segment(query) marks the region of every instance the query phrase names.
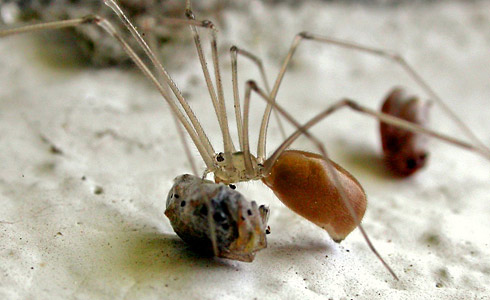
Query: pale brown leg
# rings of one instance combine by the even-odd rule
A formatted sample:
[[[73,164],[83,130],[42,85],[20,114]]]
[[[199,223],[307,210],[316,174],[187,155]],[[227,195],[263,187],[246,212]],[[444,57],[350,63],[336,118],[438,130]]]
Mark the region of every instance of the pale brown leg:
[[[270,95],[270,88],[262,61],[260,58],[248,51],[239,48],[233,45],[230,49],[232,65],[233,90],[235,98],[235,109],[240,108],[240,103],[238,91],[237,76],[237,54],[240,54],[249,59],[256,64],[259,69],[266,92]],[[286,140],[286,134],[282,123],[278,113],[274,110],[273,110],[282,138]],[[262,164],[265,160],[265,155],[266,154],[262,153],[263,156],[258,155],[257,159]],[[237,122],[239,125],[238,119],[239,113],[236,112],[237,118]],[[257,151],[258,154],[260,148],[260,142]],[[241,132],[240,128],[238,132]],[[265,139],[263,143],[266,143]],[[261,136],[259,133],[259,137]],[[240,121],[241,123],[241,116]]]
[[[481,149],[490,154],[490,149],[481,142],[481,141],[471,130],[443,101],[428,84],[400,54],[377,48],[370,47],[351,42],[336,39],[322,36],[306,32],[303,32],[296,35],[288,53],[284,61],[277,77],[271,93],[271,99],[275,101],[279,88],[288,66],[299,44],[304,40],[311,40],[349,49],[360,51],[370,54],[386,58],[400,65],[403,69],[430,97],[434,101],[446,112],[467,136]],[[260,145],[263,149],[259,153],[265,153],[265,138],[270,115],[270,109],[267,109],[264,115],[261,128]],[[272,102],[268,105],[272,108]]]
[[[184,132],[177,118],[172,114],[172,118],[174,121],[178,135],[187,158],[194,175],[198,177],[199,175],[195,161],[192,155],[190,147],[187,140]],[[143,32],[147,32],[145,36],[147,38],[148,44],[153,53],[158,53],[154,50],[157,49],[157,43],[156,38],[154,32],[154,26],[155,20],[152,18],[148,18],[143,21],[141,25]],[[167,92],[167,94],[171,94],[170,88],[168,85],[164,85],[164,87]],[[161,78],[162,80],[161,76],[158,76],[159,82]]]
[[[298,129],[284,141],[264,164],[264,174],[268,174],[278,157],[302,134],[303,134],[313,141],[324,157],[325,161],[329,162],[327,153],[322,143],[308,132],[310,128],[331,114],[343,107],[348,107],[357,112],[369,115],[383,122],[405,130],[430,136],[440,140],[475,152],[490,160],[490,153],[479,145],[476,146],[460,140],[434,131],[404,120],[364,107],[349,99],[341,100],[332,105],[325,110],[314,117],[304,125],[302,126],[286,111],[273,100],[268,98],[267,94],[258,87],[253,81],[249,81],[248,85],[273,107],[292,124]],[[329,170],[334,175],[335,185],[338,187],[345,205],[349,210],[352,217],[357,223],[358,219],[350,203],[345,196],[345,192],[343,189],[337,176],[333,170],[333,166],[328,162]],[[393,276],[397,279],[395,274],[378,253],[370,241],[361,224],[359,222],[359,228],[370,248]]]
[[[214,67],[218,96],[218,101],[217,105],[218,111],[218,120],[221,126],[224,144],[225,157],[228,161],[228,165],[232,167],[231,155],[235,150],[229,130],[225,103],[221,76],[220,71],[219,60],[217,46],[217,41],[216,30],[213,23],[209,21],[203,21],[204,26],[201,27],[211,29],[211,40],[212,58]],[[191,24],[190,26],[193,33],[195,43],[199,58],[206,81],[210,95],[215,103],[216,95],[211,80],[207,66],[206,60],[201,45],[200,38],[195,25]],[[191,21],[196,20],[193,13],[189,6],[186,10],[186,16]]]
[[[209,140],[197,119],[195,115],[175,83],[165,69],[156,56],[136,29],[118,5],[112,0],[104,0],[104,3],[112,9],[131,33],[145,53],[150,59],[161,76],[169,86],[180,103],[193,125],[197,133],[203,141],[203,143],[209,156],[213,157],[215,152]]]
[[[187,19],[169,18],[158,18],[157,21],[160,24],[183,25],[189,25],[193,34],[195,45],[205,80],[219,123],[223,138],[225,156],[231,161],[231,154],[236,151],[229,131],[228,120],[227,116],[222,83],[217,46],[217,41],[216,30],[213,23],[207,20],[203,21],[196,21],[194,15],[191,10],[187,9],[186,12]],[[212,57],[218,94],[216,94],[211,78],[202,46],[200,37],[196,27],[201,27],[211,31],[211,43]],[[113,2],[113,0],[105,0],[106,2]],[[230,162],[228,165],[233,166]]]
[[[208,168],[212,168],[214,164],[212,156],[208,154],[205,145],[205,141],[196,132],[194,128],[180,110],[174,100],[170,97],[166,91],[146,65],[127,43],[116,31],[110,22],[99,16],[87,16],[85,17],[76,19],[52,22],[42,23],[6,29],[0,29],[0,37],[4,37],[12,35],[43,30],[57,29],[77,26],[85,24],[94,24],[100,27],[117,40],[131,59],[148,79],[153,83],[169,105],[174,115],[179,119],[191,138]]]
[[[244,147],[243,134],[243,125],[241,107],[239,93],[238,81],[237,62],[237,54],[236,47],[232,46],[230,49],[232,76],[233,93],[234,99],[234,105],[235,117],[237,125],[237,130],[239,139],[240,149],[242,152],[246,148]]]
[[[490,153],[486,151],[486,148],[482,148],[452,137],[426,128],[416,124],[387,114],[376,111],[358,104],[354,101],[349,99],[344,99],[335,103],[322,112],[318,114],[287,138],[267,160],[264,166],[267,173],[270,169],[275,161],[282,153],[288,147],[302,134],[304,130],[307,130],[325,118],[343,107],[347,107],[357,112],[371,116],[383,122],[402,129],[412,132],[426,135],[465,149],[476,152],[490,161]],[[287,112],[275,103],[274,104],[275,108],[283,115],[287,115]],[[266,101],[270,101],[268,98]]]
[[[251,85],[247,83],[245,92],[243,116],[243,129],[242,136],[244,145],[243,150],[246,170],[249,175],[251,175],[254,173],[253,168],[250,152],[249,141],[249,131],[248,133],[249,125],[248,126],[249,116],[250,101],[251,93]]]

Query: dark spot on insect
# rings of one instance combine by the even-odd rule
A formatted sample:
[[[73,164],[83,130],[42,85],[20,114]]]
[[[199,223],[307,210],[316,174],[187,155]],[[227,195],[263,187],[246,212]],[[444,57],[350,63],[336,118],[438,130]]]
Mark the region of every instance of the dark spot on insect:
[[[244,222],[245,218],[242,214],[241,219],[242,220],[243,220]]]
[[[223,155],[224,154],[220,152],[216,157],[217,162],[223,162],[225,160]]]
[[[230,225],[228,223],[224,223],[223,225],[222,223],[222,227],[224,230],[228,230],[230,227]]]
[[[399,139],[392,136],[388,136],[386,142],[387,147],[390,151],[395,152],[397,152],[400,148],[400,144],[398,140]]]
[[[86,176],[82,176],[81,179],[83,181],[87,180],[86,179]]]
[[[350,250],[348,249],[346,249],[346,252],[350,252]]]
[[[33,268],[35,267],[31,267],[31,270],[35,269]]]
[[[103,193],[104,191],[102,187],[98,186],[96,186],[93,193],[96,195],[99,195]]]
[[[177,200],[180,196],[178,194],[175,194],[173,195]]]
[[[206,215],[208,214],[208,210],[207,206],[203,205],[200,210],[200,214],[202,215]]]
[[[416,160],[412,158],[406,160],[406,165],[408,169],[414,169],[417,165]]]
[[[436,283],[436,287],[439,288],[441,288],[443,285],[440,283]]]
[[[271,233],[270,226],[267,226],[266,230],[265,231],[266,234],[270,234]]]
[[[185,201],[181,201],[180,206],[183,207],[186,205],[186,201],[184,200]]]
[[[247,213],[250,217],[252,215],[252,211],[249,209],[248,208]]]
[[[236,186],[232,184],[230,184],[229,187],[234,190],[236,189]]]
[[[224,213],[222,212],[215,212],[213,216],[213,218],[216,222],[221,223],[225,221],[226,219],[226,217]]]

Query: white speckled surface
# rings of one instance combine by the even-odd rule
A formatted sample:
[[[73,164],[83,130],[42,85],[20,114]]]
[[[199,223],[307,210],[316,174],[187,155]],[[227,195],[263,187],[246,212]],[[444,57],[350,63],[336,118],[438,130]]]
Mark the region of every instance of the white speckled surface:
[[[238,189],[252,199],[271,206],[269,245],[251,264],[199,257],[176,237],[163,213],[166,195],[174,177],[190,170],[181,149],[168,109],[151,86],[136,71],[75,66],[57,53],[37,55],[44,44],[32,41],[32,35],[0,39],[0,299],[209,299],[490,299],[490,271],[490,163],[473,154],[435,141],[431,143],[431,160],[428,168],[408,180],[392,179],[380,162],[380,150],[376,121],[344,111],[313,130],[326,144],[335,160],[353,173],[367,190],[370,203],[363,223],[378,248],[402,279],[397,283],[371,254],[357,229],[339,246],[329,239],[327,234],[289,211],[260,182],[241,184]],[[228,47],[235,44],[264,56],[271,81],[295,33],[305,30],[391,49],[402,53],[484,141],[490,145],[490,112],[487,106],[490,94],[490,2],[448,3],[393,8],[308,3],[294,8],[279,5],[275,11],[254,1],[247,12],[225,12],[226,28],[219,34],[223,50],[222,61],[227,83],[227,98],[231,101]],[[294,66],[286,77],[279,99],[298,120],[304,121],[343,95],[375,108],[393,85],[409,86],[414,93],[422,93],[394,64],[381,59],[305,42],[298,51]],[[182,56],[169,63],[171,72],[200,117],[217,149],[221,143],[204,85],[192,51],[178,51],[177,55],[188,53],[193,62],[181,66]],[[449,120],[436,108],[432,115],[432,128],[461,136]],[[240,60],[241,80],[257,76],[254,67]],[[274,124],[271,130],[269,152],[281,141]],[[314,150],[308,141],[301,138],[294,148]],[[61,150],[62,154],[51,153],[50,142]]]

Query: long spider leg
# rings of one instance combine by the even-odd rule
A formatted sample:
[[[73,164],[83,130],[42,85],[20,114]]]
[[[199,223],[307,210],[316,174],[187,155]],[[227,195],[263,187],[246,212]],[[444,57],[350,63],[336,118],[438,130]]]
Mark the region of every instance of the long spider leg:
[[[165,81],[169,86],[183,108],[204,144],[206,150],[210,156],[214,156],[214,150],[210,142],[197,118],[180,91],[172,79],[156,56],[142,37],[115,1],[111,0],[104,0],[105,4],[112,9],[133,36],[155,67],[158,73]]]
[[[195,176],[199,176],[199,175],[196,163],[192,155],[190,147],[187,140],[183,129],[177,118],[172,114],[172,118],[174,121],[178,135],[188,161]],[[155,53],[155,49],[157,49],[157,43],[156,38],[153,31],[154,27],[153,26],[153,22],[147,22],[150,20],[145,20],[142,25],[143,31],[147,33],[148,44],[150,48]],[[170,96],[171,93],[169,85],[164,85],[163,87],[167,92]],[[161,80],[161,75],[157,78]]]
[[[6,29],[0,29],[0,37],[43,30],[59,29],[62,28],[73,27],[85,24],[94,24],[100,27],[116,40],[122,47],[131,59],[148,79],[153,83],[169,105],[174,115],[179,119],[191,138],[208,168],[214,168],[213,158],[207,152],[202,140],[197,134],[195,130],[191,124],[180,110],[175,102],[167,93],[163,87],[146,65],[130,46],[125,41],[117,32],[109,21],[101,17],[91,15],[81,18],[59,21],[35,24]]]
[[[173,18],[158,18],[157,21],[159,24],[176,25],[189,25],[192,31],[197,52],[203,72],[208,90],[209,92],[222,134],[225,152],[231,153],[236,151],[229,130],[223,91],[222,80],[220,71],[217,47],[217,38],[216,34],[217,30],[212,22],[208,20],[201,21],[195,20],[192,11],[186,11],[186,14],[189,19]],[[212,57],[218,91],[218,94],[216,95],[202,47],[201,40],[196,27],[201,27],[205,29],[211,30],[211,41]]]
[[[293,125],[297,128],[297,132],[304,135],[316,145],[325,161],[329,172],[332,176],[334,184],[337,188],[344,204],[347,208],[355,223],[357,224],[360,231],[368,246],[378,259],[393,277],[397,280],[400,280],[393,270],[377,251],[363,227],[351,203],[347,197],[345,190],[340,181],[334,167],[330,161],[329,157],[323,143],[309,132],[307,126],[302,126],[288,113],[278,105],[271,100],[256,84],[254,81],[248,81],[247,84],[253,90],[258,93],[261,97],[269,103],[273,103],[275,109]],[[265,167],[264,174],[269,174],[270,168]],[[266,161],[266,165],[271,165],[272,157]],[[281,147],[280,145],[278,149],[282,149],[281,153],[286,149]],[[283,144],[287,142],[292,143],[295,139],[289,142],[287,139]]]
[[[248,174],[252,175],[254,172],[250,153],[249,140],[249,114],[250,106],[251,86],[248,84],[246,84],[245,96],[244,101],[243,120],[243,131],[242,133],[244,146],[243,151],[245,163],[245,167]]]
[[[429,85],[422,77],[407,61],[403,56],[398,53],[389,51],[382,49],[366,46],[351,42],[331,38],[313,34],[306,32],[301,33],[304,39],[308,39],[329,44],[336,46],[364,52],[386,58],[400,65],[409,76],[430,96],[431,100],[436,102],[446,113],[474,143],[485,149],[490,153],[490,150],[456,114]]]
[[[343,99],[333,104],[323,111],[316,115],[287,138],[267,160],[264,165],[266,174],[271,168],[274,162],[303,132],[303,130],[307,130],[325,118],[343,107],[347,107],[357,112],[369,115],[383,122],[402,129],[412,132],[423,134],[465,149],[476,152],[490,161],[490,154],[486,152],[485,148],[482,148],[461,140],[426,128],[411,122],[383,113],[371,109],[360,105],[354,101],[349,99]],[[286,111],[281,107],[275,103],[274,103],[275,108],[285,117]],[[266,101],[270,101],[268,98]]]
[[[195,25],[191,23],[190,25],[194,38],[195,44],[208,89],[218,116],[218,120],[222,131],[224,145],[225,157],[229,163],[227,165],[231,168],[233,167],[231,158],[231,154],[236,151],[233,144],[229,130],[225,103],[218,55],[216,29],[214,25],[211,21],[203,21],[203,27],[211,30],[211,41],[212,57],[214,68],[218,94],[217,97],[213,86],[202,47],[199,34]],[[185,16],[191,21],[195,21],[195,17],[189,5],[186,9]]]
[[[221,76],[218,57],[216,29],[213,23],[207,20],[203,21],[196,21],[192,10],[186,8],[186,15],[188,19],[174,18],[158,18],[157,21],[160,24],[183,25],[189,25],[192,32],[198,56],[206,83],[218,121],[222,133],[225,153],[225,158],[227,155],[230,162],[228,165],[231,166],[231,153],[236,152],[229,130]],[[205,29],[211,30],[211,43],[212,57],[218,93],[215,91],[202,47],[201,39],[196,27],[201,27]]]
[[[284,151],[290,145],[302,134],[310,138],[317,146],[328,163],[328,157],[328,156],[322,143],[308,132],[310,128],[331,114],[343,107],[348,107],[357,112],[369,115],[381,121],[402,129],[409,131],[427,135],[456,146],[476,152],[485,158],[490,161],[490,156],[486,149],[434,131],[404,120],[394,117],[390,115],[378,112],[358,104],[355,101],[348,99],[341,100],[330,106],[325,110],[314,117],[304,125],[302,126],[285,110],[266,95],[252,80],[246,83],[256,92],[260,95],[262,99],[269,103],[284,117],[298,129],[283,142],[264,164],[264,174],[268,174],[277,159]],[[370,248],[395,278],[397,278],[391,269],[384,261],[378,253],[370,241],[361,224],[359,222],[359,227]],[[341,195],[344,202],[354,220],[357,218],[350,203],[345,196],[345,191],[341,188]],[[335,173],[334,178],[336,187],[340,187],[339,180]],[[328,165],[331,173],[333,168],[329,162]]]
[[[231,62],[232,76],[233,93],[234,99],[234,105],[235,117],[237,125],[237,129],[239,140],[240,150],[244,152],[245,146],[244,148],[243,133],[243,124],[241,112],[241,107],[240,100],[238,83],[237,60],[237,54],[236,47],[232,46],[230,49]]]
[[[290,61],[298,46],[302,38],[297,35],[294,39],[289,51],[282,65],[274,85],[269,97],[273,101],[268,103],[264,112],[263,118],[261,124],[259,135],[258,146],[258,150],[257,157],[265,157],[266,153],[266,143],[267,131],[271,112],[277,95],[280,84],[288,66]]]
[[[295,36],[289,51],[284,61],[276,79],[270,98],[275,101],[279,88],[288,66],[300,42],[306,39],[324,43],[339,47],[351,49],[386,58],[400,65],[405,72],[428,94],[430,98],[438,104],[452,119],[468,137],[484,151],[490,154],[490,150],[472,131],[444,102],[429,85],[400,54],[382,49],[366,46],[351,42],[331,38],[313,34],[306,32],[301,32]],[[267,133],[267,128],[270,114],[270,110],[266,110],[263,120],[262,125],[264,132],[261,131],[260,144],[265,154],[265,140]]]
[[[231,46],[230,50],[232,58],[232,73],[234,77],[234,85],[236,80],[236,75],[233,70],[234,66],[236,71],[237,57],[238,53],[239,54],[252,61],[258,67],[266,92],[270,95],[270,87],[265,70],[263,66],[262,59],[250,52],[246,50],[239,48],[236,46]],[[274,110],[272,110],[276,119],[282,138],[286,140],[286,133],[283,125],[278,113]],[[265,160],[265,157],[258,157],[260,163]],[[235,103],[236,106],[236,100]]]

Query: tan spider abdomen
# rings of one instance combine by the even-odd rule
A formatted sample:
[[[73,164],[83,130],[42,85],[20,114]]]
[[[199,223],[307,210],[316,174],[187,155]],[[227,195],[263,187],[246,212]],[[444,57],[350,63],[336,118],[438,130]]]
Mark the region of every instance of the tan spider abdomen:
[[[272,167],[270,175],[262,180],[287,207],[327,231],[332,238],[337,242],[341,241],[358,226],[342,199],[340,194],[328,169],[327,163],[321,155],[302,151],[288,150],[281,155]],[[351,203],[360,222],[365,212],[367,203],[365,192],[359,183],[352,175],[335,163],[331,161],[337,175],[345,191],[345,195]]]

